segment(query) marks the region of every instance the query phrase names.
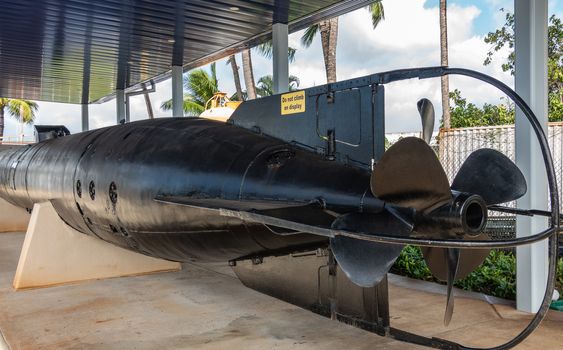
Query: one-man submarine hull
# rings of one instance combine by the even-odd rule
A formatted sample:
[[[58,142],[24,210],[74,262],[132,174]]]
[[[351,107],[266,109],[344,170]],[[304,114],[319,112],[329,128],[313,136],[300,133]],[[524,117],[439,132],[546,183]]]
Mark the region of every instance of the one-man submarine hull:
[[[470,154],[450,183],[435,153],[428,144],[432,137],[434,109],[430,101],[423,99],[417,104],[423,125],[423,139],[403,138],[384,151],[384,84],[405,79],[437,77],[450,74],[461,74],[488,82],[509,95],[528,118],[538,137],[549,176],[552,208],[558,207],[555,177],[546,139],[533,113],[518,95],[498,81],[477,72],[443,67],[429,67],[378,73],[370,76],[242,103],[227,123],[195,118],[179,118],[147,120],[64,136],[66,132],[56,132],[56,138],[21,147],[0,147],[0,197],[15,205],[31,210],[35,203],[49,201],[64,222],[78,231],[143,254],[176,261],[219,261],[234,260],[233,265],[250,260],[260,262],[262,257],[307,256],[312,249],[328,247],[325,262],[314,269],[314,287],[306,293],[298,293],[302,285],[292,269],[284,271],[292,285],[271,278],[284,268],[258,270],[241,268],[244,284],[294,303],[300,294],[307,294],[305,307],[320,303],[320,268],[327,267],[334,293],[336,270],[340,271],[359,288],[378,288],[405,244],[421,245],[429,268],[438,279],[447,281],[445,324],[450,322],[454,309],[453,282],[467,275],[485,259],[489,248],[522,244],[532,237],[518,238],[502,245],[490,243],[490,238],[484,231],[488,209],[524,215],[551,215],[551,230],[534,235],[534,241],[551,236],[551,255],[555,254],[558,213],[505,207],[501,205],[521,198],[527,191],[526,181],[520,170],[508,157],[492,149],[480,149]],[[550,279],[541,311],[527,329],[516,338],[521,341],[545,314],[553,285],[556,261],[550,257]],[[383,312],[384,334],[389,332],[389,315]],[[283,102],[297,98],[296,108],[292,109]],[[436,345],[436,339],[427,339],[428,344]],[[304,285],[312,285],[310,276]]]
[[[246,209],[275,210],[296,208],[303,214],[303,205],[320,201],[336,210],[340,207],[361,208],[366,197],[376,200],[369,194],[370,174],[366,171],[325,160],[321,156],[295,148],[288,144],[232,125],[203,119],[180,118],[143,121],[76,134],[21,147],[0,151],[0,197],[18,206],[31,209],[35,203],[50,201],[63,221],[78,231],[137,252],[174,261],[203,260],[228,260],[253,255],[282,253],[328,245],[327,238],[304,233],[281,235],[272,227],[221,216],[216,209],[226,203]],[[313,213],[315,223],[329,225],[334,220],[333,216]]]

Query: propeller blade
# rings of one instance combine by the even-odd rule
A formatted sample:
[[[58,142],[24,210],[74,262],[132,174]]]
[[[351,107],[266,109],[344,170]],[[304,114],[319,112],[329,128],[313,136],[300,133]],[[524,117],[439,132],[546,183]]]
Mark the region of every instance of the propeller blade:
[[[518,168],[508,157],[493,149],[481,149],[472,153],[462,165],[452,184],[451,189],[457,191],[480,195],[488,205],[510,202],[519,198],[525,194],[527,190],[526,180]],[[435,277],[448,282],[448,299],[444,323],[447,325],[451,319],[451,314],[453,310],[453,298],[451,294],[451,283],[456,279],[464,278],[482,263],[489,254],[490,250],[486,249],[472,250],[462,250],[452,254],[452,249],[434,248],[422,248],[423,254],[429,268]],[[487,234],[483,233],[475,237],[467,236],[463,239],[485,240],[490,239]],[[457,260],[454,275],[451,265],[455,257]]]
[[[447,263],[447,267],[448,271],[447,276],[447,298],[446,309],[444,317],[444,325],[448,326],[451,320],[453,314],[454,306],[453,285],[456,278],[457,271],[459,266],[460,258],[460,249],[446,249]]]
[[[490,249],[461,249],[431,248],[423,247],[422,252],[429,269],[436,278],[443,281],[447,281],[448,290],[447,291],[447,299],[446,310],[444,323],[447,327],[451,319],[453,312],[453,302],[452,288],[454,280],[465,278],[481,264],[489,254]],[[483,233],[475,237],[467,236],[463,239],[472,240],[486,240],[490,238],[487,234]]]
[[[431,140],[433,132],[435,119],[435,113],[433,105],[429,99],[423,98],[417,102],[417,107],[421,118],[422,124],[422,137],[425,142],[429,144]]]
[[[459,255],[459,264],[456,275],[457,279],[465,278],[481,264],[489,254],[490,250],[488,249],[461,249]],[[447,267],[447,255],[446,248],[433,248],[423,247],[421,249],[426,262],[433,275],[438,279],[443,281],[447,281],[448,272]],[[487,240],[491,238],[485,233],[483,233],[475,237],[467,236],[463,238],[466,240]]]
[[[401,206],[413,208],[419,211],[431,210],[452,200],[452,196],[447,177],[434,151],[421,139],[413,137],[409,137],[400,140],[388,149],[377,163],[372,173],[371,180],[371,188],[373,195],[387,202]]]
[[[381,281],[389,270],[404,246],[363,241],[345,236],[338,235],[330,239],[330,247],[341,269],[352,282],[362,287],[373,287]],[[382,213],[373,214],[351,213],[340,216],[332,224],[333,229],[359,232],[406,236],[410,234],[412,227],[385,209]]]
[[[527,190],[527,186],[525,178],[516,165],[507,157],[498,151],[491,149],[479,149],[471,154],[463,164],[455,178],[452,184],[451,189],[462,192],[477,194],[481,196],[488,205],[497,204],[513,201],[523,196]]]

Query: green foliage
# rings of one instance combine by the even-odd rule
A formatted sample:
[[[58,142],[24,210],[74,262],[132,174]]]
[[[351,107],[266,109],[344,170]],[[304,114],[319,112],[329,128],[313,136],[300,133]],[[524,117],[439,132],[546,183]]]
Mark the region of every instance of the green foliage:
[[[235,92],[228,98],[232,101],[239,101],[239,99],[237,93]],[[243,92],[242,90],[242,101],[246,101],[247,99],[247,93],[245,89]]]
[[[206,102],[218,91],[218,81],[216,73],[216,66],[214,62],[211,66],[211,75],[203,69],[197,69],[190,72],[184,76],[183,84],[184,88],[188,92],[184,93],[183,109],[185,114],[198,115],[204,111]],[[172,110],[172,101],[171,99],[161,103],[161,110]]]
[[[267,75],[260,78],[257,83],[256,90],[257,94],[261,97],[269,96],[273,95],[273,79],[272,75]],[[300,81],[298,77],[291,75],[289,78],[289,85],[288,87],[289,91],[295,91],[299,87]]]
[[[557,264],[556,278],[555,285],[556,289],[560,292],[560,300],[563,300],[563,257],[560,257]]]
[[[549,121],[563,121],[563,24],[561,20],[554,15],[549,17],[548,34],[548,111]],[[514,75],[515,64],[514,41],[514,15],[507,12],[505,18],[505,23],[501,28],[489,33],[484,39],[485,43],[492,45],[483,63],[485,65],[491,64],[494,54],[507,46],[510,50],[509,54],[506,58],[506,62],[502,64],[503,71],[509,71]]]
[[[372,21],[372,26],[374,30],[377,27],[380,22],[380,21],[385,19],[384,9],[383,5],[381,1],[376,1],[368,6],[368,11],[370,12]]]
[[[483,263],[483,264],[465,278],[456,281],[455,286],[462,289],[471,291],[480,292],[485,294],[508,299],[515,299],[516,288],[515,258],[513,254],[505,251],[493,250]],[[406,246],[402,251],[391,269],[391,272],[413,278],[423,280],[444,283],[436,279],[428,268],[421,251],[420,248],[412,246]],[[563,270],[563,258],[560,262],[561,267],[560,271]],[[559,275],[561,278],[561,283],[563,283],[563,272]]]
[[[0,98],[0,109],[5,110],[19,122],[21,123],[32,124],[36,118],[36,114],[38,110],[38,104],[32,101],[20,99]]]
[[[397,274],[406,276],[411,278],[429,281],[436,281],[428,267],[424,259],[421,251],[419,247],[411,246],[406,246],[401,252],[391,269],[391,272]]]
[[[498,250],[492,250],[490,254],[483,263],[483,264],[465,278],[460,280],[456,281],[454,285],[459,288],[466,290],[478,292],[506,299],[515,299],[516,293],[516,260],[514,255],[510,252]]]
[[[386,136],[384,139],[384,147],[385,151],[389,149],[392,145],[392,144]]]
[[[308,27],[303,34],[301,38],[301,44],[306,48],[310,47],[315,37],[320,30],[320,26],[319,24],[315,24]]]
[[[450,97],[451,103],[450,107],[451,121],[451,127],[456,128],[499,125],[514,124],[514,120],[515,116],[514,111],[514,107],[511,103],[495,105],[486,103],[482,107],[478,107],[472,103],[468,103],[466,99],[461,96],[461,92],[457,89],[450,93]],[[441,125],[443,128],[443,120]]]
[[[266,58],[271,59],[272,59],[273,55],[273,46],[272,39],[268,41],[263,43],[257,46],[256,48],[259,53]],[[289,62],[294,62],[295,59],[296,49],[291,47],[288,47],[288,58]]]
[[[509,71],[514,75],[514,63],[515,59],[514,46],[514,15],[507,12],[505,18],[505,24],[499,29],[493,32],[489,32],[484,39],[484,42],[492,45],[492,47],[487,54],[486,58],[483,63],[483,65],[487,65],[491,64],[494,53],[498,52],[506,45],[510,50],[509,56],[506,58],[507,62],[502,64],[503,71]],[[504,8],[499,11],[504,12]]]

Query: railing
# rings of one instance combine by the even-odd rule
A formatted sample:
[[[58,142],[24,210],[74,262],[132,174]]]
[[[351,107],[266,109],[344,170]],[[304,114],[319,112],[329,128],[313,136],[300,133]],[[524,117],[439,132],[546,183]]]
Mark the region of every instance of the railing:
[[[35,137],[36,136],[32,135],[18,134],[20,135],[6,135],[2,137],[0,137],[0,143],[5,144],[26,144],[35,143]]]

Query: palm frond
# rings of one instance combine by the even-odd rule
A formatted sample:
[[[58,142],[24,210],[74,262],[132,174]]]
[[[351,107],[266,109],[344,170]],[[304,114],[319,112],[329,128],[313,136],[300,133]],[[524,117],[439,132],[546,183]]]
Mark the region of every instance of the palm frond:
[[[260,78],[257,83],[256,90],[257,94],[261,97],[269,96],[273,95],[273,79],[272,75],[265,75]],[[291,75],[289,78],[289,83],[288,90],[293,91],[297,90],[300,84],[300,80],[297,76]]]
[[[385,19],[384,9],[383,5],[381,1],[378,1],[373,3],[368,6],[368,11],[370,12],[372,20],[372,25],[373,29],[375,29],[381,21]]]
[[[24,123],[29,124],[33,123],[36,117],[36,113],[38,109],[37,103],[28,100],[14,99],[9,99],[7,105],[9,114],[10,114],[20,122]]]
[[[188,74],[188,83],[187,89],[189,93],[193,96],[194,100],[199,101],[204,105],[216,92],[218,92],[217,80],[208,74],[204,69],[198,69],[193,71]]]
[[[193,116],[198,116],[203,112],[205,108],[199,102],[189,99],[184,99],[183,105],[183,109],[184,113]]]
[[[292,91],[297,90],[300,84],[300,80],[297,76],[291,75],[289,77],[289,91]]]
[[[288,58],[289,62],[294,62],[295,60],[295,55],[297,50],[295,48],[289,47],[288,48]]]
[[[260,77],[257,83],[257,84],[266,85],[273,85],[273,76],[271,75],[267,75]]]
[[[272,75],[266,75],[261,77],[260,77],[256,85],[256,93],[261,97],[269,96],[273,95],[273,79]]]
[[[162,102],[160,106],[161,110],[166,111],[172,110],[173,106],[173,102],[172,99],[170,99],[163,102]]]
[[[184,114],[193,115],[197,116],[204,111],[204,101],[202,105],[202,101],[188,93],[184,93],[183,108]],[[160,107],[163,111],[168,111],[173,109],[173,105],[172,98],[163,102]]]
[[[272,59],[273,55],[273,46],[272,39],[268,41],[263,43],[257,46],[256,49],[257,50],[259,54],[268,59]],[[290,47],[288,47],[288,58],[289,62],[294,62],[295,60],[295,56],[297,49]]]
[[[304,33],[301,38],[301,43],[304,47],[309,48],[312,43],[316,35],[319,31],[320,27],[318,23],[308,27]]]
[[[172,110],[173,108],[173,104],[172,99],[170,99],[163,102],[162,103],[160,107],[162,110],[167,111]],[[191,97],[186,93],[184,93],[184,100]]]
[[[273,55],[273,48],[272,39],[268,41],[263,43],[257,46],[256,45],[256,50],[257,50],[259,54],[268,59],[271,59]]]
[[[212,63],[210,67],[211,73],[210,75],[205,69],[198,69],[191,71],[183,77],[184,89],[188,92],[184,93],[183,102],[183,109],[185,114],[198,115],[204,111],[206,102],[218,91],[218,83],[216,67],[216,63]],[[160,108],[165,111],[172,110],[173,108],[172,99],[162,102]]]

